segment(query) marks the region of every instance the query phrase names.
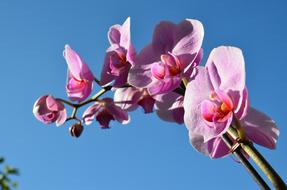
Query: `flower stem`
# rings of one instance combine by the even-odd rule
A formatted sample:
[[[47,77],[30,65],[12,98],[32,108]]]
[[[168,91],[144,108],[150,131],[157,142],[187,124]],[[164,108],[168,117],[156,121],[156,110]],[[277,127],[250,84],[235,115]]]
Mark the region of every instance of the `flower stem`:
[[[262,171],[270,181],[276,190],[287,190],[287,187],[285,183],[282,179],[278,174],[267,161],[258,151],[253,145],[251,142],[248,141],[244,141],[241,143],[240,144],[242,148],[252,159],[255,163]],[[228,134],[230,134],[234,139],[238,138],[238,135],[236,130],[232,127],[231,126],[228,130]]]
[[[76,104],[76,107],[80,107],[95,101],[101,96],[112,89],[112,86],[108,86],[104,87],[97,93],[92,97],[91,98],[79,103],[80,104]]]
[[[246,158],[241,151],[241,148],[236,148],[233,153],[238,159],[242,165],[243,165],[254,180],[262,190],[270,190],[270,188],[263,179],[258,173],[255,169],[249,162]],[[232,148],[233,144],[233,142],[227,134],[225,134],[221,137],[229,148]]]

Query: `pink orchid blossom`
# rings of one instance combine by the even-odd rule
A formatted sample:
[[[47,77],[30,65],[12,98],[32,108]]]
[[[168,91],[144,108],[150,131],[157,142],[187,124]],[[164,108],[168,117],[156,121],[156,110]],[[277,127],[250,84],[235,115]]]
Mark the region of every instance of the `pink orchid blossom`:
[[[66,60],[68,67],[68,72],[66,89],[68,97],[73,101],[82,101],[86,99],[90,94],[92,90],[93,86],[94,77],[92,73],[89,68],[81,58],[69,45],[65,45],[65,49],[63,53],[64,57]]]
[[[140,89],[133,87],[129,87],[125,88],[120,88],[116,89],[114,96],[114,100],[116,104],[124,110],[131,111],[135,110],[138,106],[141,106],[144,110],[145,113],[149,113],[153,112],[153,109],[155,101],[153,97],[149,95],[146,89]]]
[[[40,121],[46,124],[50,124],[55,122],[57,126],[59,126],[63,124],[66,120],[67,117],[66,110],[63,104],[59,101],[55,99],[50,95],[45,95],[36,100],[36,101],[33,108],[33,113],[36,118]]]
[[[184,101],[184,107],[185,111],[184,120],[185,124],[188,129],[191,143],[197,150],[213,158],[217,158],[222,157],[228,154],[229,150],[221,138],[221,137],[227,130],[234,118],[238,119],[242,126],[246,134],[248,139],[258,144],[271,149],[275,148],[279,132],[273,120],[264,114],[250,107],[249,104],[247,89],[245,85],[245,65],[243,56],[241,50],[237,48],[221,46],[212,51],[207,61],[206,68],[198,67],[195,79],[189,82],[187,86]]]
[[[177,24],[166,21],[163,21],[157,25],[154,31],[152,43],[147,46],[141,51],[131,69],[128,78],[128,82],[132,85],[139,88],[147,88],[150,95],[160,94],[169,92],[175,89],[180,85],[182,77],[186,77],[189,78],[193,70],[197,65],[199,61],[195,61],[197,57],[200,58],[202,54],[201,46],[203,41],[204,31],[202,24],[198,20],[187,19]]]
[[[109,41],[111,45],[107,50],[105,58],[104,64],[101,75],[101,82],[100,80],[101,85],[105,85],[114,80],[113,87],[120,87],[127,83],[127,79],[128,73],[132,64],[133,64],[136,53],[134,48],[131,42],[130,35],[130,18],[127,18],[123,25],[115,25],[110,28],[108,34]]]
[[[95,118],[103,129],[110,128],[109,124],[111,120],[116,120],[121,123],[125,124],[129,123],[130,119],[127,111],[126,111],[115,105],[113,100],[110,98],[105,98],[101,100],[99,100],[91,106],[86,109],[83,115],[83,120],[86,125],[90,125],[94,119]]]

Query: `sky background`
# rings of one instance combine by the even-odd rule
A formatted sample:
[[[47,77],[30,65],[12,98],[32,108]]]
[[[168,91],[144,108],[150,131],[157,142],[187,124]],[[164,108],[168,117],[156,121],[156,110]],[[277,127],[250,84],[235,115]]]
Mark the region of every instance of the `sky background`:
[[[211,49],[221,45],[231,45],[239,47],[243,50],[246,62],[247,84],[252,106],[266,113],[276,121],[281,132],[276,151],[271,151],[264,148],[258,148],[287,182],[287,110],[287,84],[287,20],[286,1],[240,1],[220,0],[216,1],[198,0],[154,1],[156,0],[134,1],[121,0],[97,1],[72,0],[68,1],[51,0],[47,1],[31,0],[20,1],[14,0],[0,0],[0,64],[1,68],[0,119],[0,154],[5,156],[9,164],[20,168],[21,176],[16,178],[19,183],[19,190],[76,190],[80,189],[121,190],[183,190],[200,189],[204,190],[215,189],[258,189],[256,185],[241,165],[235,162],[229,157],[222,159],[212,160],[197,152],[189,145],[186,127],[162,121],[154,114],[144,115],[142,110],[131,113],[132,120],[130,124],[123,126],[114,122],[110,130],[102,130],[95,124],[87,127],[79,139],[72,138],[67,131],[71,123],[57,129],[54,125],[47,126],[37,121],[32,114],[32,108],[35,100],[42,95],[49,94],[66,99],[65,87],[67,66],[62,56],[63,47],[67,42],[82,56],[96,76],[100,74],[106,48],[108,47],[107,32],[112,24],[122,24],[129,15],[131,19],[132,41],[138,51],[150,42],[153,29],[157,23],[163,20],[178,22],[186,18],[200,19],[205,28],[205,36],[203,44],[205,61]]]

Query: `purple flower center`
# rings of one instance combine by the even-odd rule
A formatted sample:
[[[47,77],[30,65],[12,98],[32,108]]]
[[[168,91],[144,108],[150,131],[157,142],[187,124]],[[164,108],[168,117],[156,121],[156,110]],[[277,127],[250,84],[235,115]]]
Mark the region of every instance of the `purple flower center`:
[[[42,115],[43,120],[46,122],[50,123],[54,122],[57,118],[57,114],[58,112],[53,111],[51,112],[50,112],[44,115]]]
[[[115,120],[113,116],[110,112],[110,111],[105,108],[99,112],[96,117],[96,119],[100,124],[102,129],[110,128],[109,125],[109,124],[111,120]]]
[[[168,54],[162,54],[161,57],[161,61],[159,62],[153,63],[151,70],[152,76],[159,80],[161,80],[167,77],[173,77],[178,75],[181,74],[182,70],[182,65],[177,56],[176,56],[169,52]]]

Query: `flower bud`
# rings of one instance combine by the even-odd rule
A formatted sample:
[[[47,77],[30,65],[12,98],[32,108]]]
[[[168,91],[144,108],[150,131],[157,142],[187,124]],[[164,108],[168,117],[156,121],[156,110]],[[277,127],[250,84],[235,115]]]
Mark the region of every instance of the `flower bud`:
[[[82,133],[84,128],[83,127],[80,123],[75,123],[77,124],[72,125],[69,129],[71,136],[78,138]]]
[[[44,95],[46,96],[41,96],[35,103],[33,109],[33,113],[36,118],[40,121],[46,124],[50,124],[55,122],[58,127],[64,123],[65,123],[67,117],[66,112],[66,110],[62,102],[61,102],[50,95]]]

